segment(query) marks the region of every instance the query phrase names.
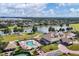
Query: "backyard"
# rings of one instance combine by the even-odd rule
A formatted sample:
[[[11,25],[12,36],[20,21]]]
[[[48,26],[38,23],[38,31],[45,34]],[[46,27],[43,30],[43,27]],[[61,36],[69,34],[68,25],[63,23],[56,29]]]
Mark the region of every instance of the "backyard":
[[[47,45],[40,48],[45,52],[54,51],[52,50],[57,50],[58,48],[58,44],[49,44],[51,45]]]
[[[79,23],[77,24],[69,24],[69,27],[72,27],[74,32],[79,31]]]

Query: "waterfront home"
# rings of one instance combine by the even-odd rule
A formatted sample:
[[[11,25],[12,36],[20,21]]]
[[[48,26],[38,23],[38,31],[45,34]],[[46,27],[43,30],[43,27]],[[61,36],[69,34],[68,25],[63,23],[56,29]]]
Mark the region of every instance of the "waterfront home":
[[[60,37],[59,36],[55,36],[56,33],[55,32],[51,32],[46,34],[45,33],[44,38],[52,43],[54,42],[58,42],[60,39]]]
[[[68,32],[67,38],[71,38],[74,39],[76,35],[77,34],[71,33],[73,32]]]
[[[66,32],[68,33],[64,33],[63,37],[61,37],[61,43],[65,45],[68,45],[73,43],[73,40],[75,37],[77,35],[71,32]]]
[[[41,37],[41,35],[38,35],[33,38],[41,44],[44,45],[51,44],[49,43],[51,42],[46,39]]]
[[[51,42],[43,38],[39,39],[41,40],[38,40],[39,43],[43,45],[51,44],[49,43]]]
[[[64,38],[62,39],[60,39],[60,43],[64,45],[68,45],[72,44],[72,41],[70,39]]]

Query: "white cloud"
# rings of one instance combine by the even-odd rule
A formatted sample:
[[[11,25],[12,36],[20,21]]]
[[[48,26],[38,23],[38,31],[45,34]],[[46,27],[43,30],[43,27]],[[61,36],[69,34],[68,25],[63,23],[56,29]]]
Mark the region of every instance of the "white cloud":
[[[79,6],[79,4],[78,3],[59,3],[59,4],[57,4],[57,6],[56,6],[57,9],[60,9],[62,7],[62,8],[66,8],[66,9],[63,9],[64,12],[63,13],[56,13],[56,14],[58,17],[79,17],[79,9],[78,6]],[[60,10],[61,11],[61,10]],[[64,10],[65,10],[65,11]]]
[[[73,12],[79,12],[79,7],[78,9],[72,8],[70,8],[70,11]]]
[[[23,17],[21,16],[26,17],[58,17],[56,16],[61,17],[67,17],[71,16],[69,17],[73,16],[71,17],[78,16],[79,16],[79,12],[78,14],[79,10],[78,8],[74,9],[76,8],[72,8],[65,10],[69,12],[66,13],[63,8],[64,13],[63,11],[63,13],[60,12],[61,11],[60,8],[61,10],[60,5],[62,7],[66,7],[67,8],[67,6],[71,6],[75,4],[66,4],[68,3],[64,4],[66,3],[58,4],[58,6],[55,6],[58,10],[56,10],[52,8],[51,8],[47,10],[46,9],[47,7],[48,9],[47,4],[41,3],[40,4],[34,3],[22,3],[14,4],[16,3],[10,4],[11,3],[7,4],[3,3],[5,4],[0,4],[0,16],[18,16]],[[76,5],[77,5],[77,4],[76,3]],[[58,12],[59,11],[59,14]]]
[[[60,14],[59,13],[60,17],[62,16],[63,17],[79,17],[79,9],[71,8],[67,10],[69,12],[66,13]]]
[[[71,6],[75,6],[74,5],[76,6],[79,5],[78,3],[57,3],[59,7]]]
[[[46,10],[46,11],[43,9],[47,8],[47,4],[36,4],[38,3],[32,4],[33,3],[29,4],[31,3],[27,3],[23,4],[0,4],[0,8],[1,6],[0,11],[0,16],[19,16],[23,17],[21,16],[34,17],[47,17],[45,16],[50,17],[54,14],[54,10],[52,9]]]

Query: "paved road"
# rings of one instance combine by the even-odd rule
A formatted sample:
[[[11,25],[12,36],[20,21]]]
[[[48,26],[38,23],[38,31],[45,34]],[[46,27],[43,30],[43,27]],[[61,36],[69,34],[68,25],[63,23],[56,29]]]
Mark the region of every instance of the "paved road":
[[[65,54],[69,53],[74,54],[79,54],[79,51],[74,51],[70,50],[67,48],[65,48],[67,47],[61,44],[58,45],[58,50],[51,51],[43,54],[38,56],[59,56],[63,53],[67,53]]]
[[[59,49],[57,50],[52,51],[39,55],[40,56],[58,56],[62,53]]]
[[[64,45],[60,44],[58,46],[59,50],[63,53],[68,53],[75,54],[79,54],[79,51],[74,51],[67,49]]]
[[[46,53],[46,56],[59,56],[62,52],[58,50],[54,51],[53,51]]]

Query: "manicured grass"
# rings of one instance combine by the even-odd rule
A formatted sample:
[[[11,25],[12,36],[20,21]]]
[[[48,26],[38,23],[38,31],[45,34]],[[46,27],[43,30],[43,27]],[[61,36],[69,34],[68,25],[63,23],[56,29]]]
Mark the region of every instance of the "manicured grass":
[[[79,51],[79,44],[74,44],[66,47],[69,49],[72,50]]]
[[[22,36],[16,35],[5,35],[7,36],[3,36],[3,38],[4,40],[2,41],[7,42],[17,40],[21,39],[20,40],[27,38],[25,39],[29,38],[29,35],[20,35]]]
[[[51,44],[49,45],[43,46],[41,49],[45,52],[54,51],[52,50],[57,50],[58,48],[58,44]]]
[[[77,24],[69,24],[69,26],[73,28],[73,31],[76,31],[74,32],[79,31],[79,23]]]
[[[13,26],[12,26],[7,27],[11,30],[15,28],[16,27],[18,28],[16,29],[20,29],[22,27]],[[0,30],[4,30],[6,28],[0,28]]]
[[[6,42],[17,40],[20,40],[27,39],[25,40],[30,39],[37,35],[41,34],[43,33],[39,33],[37,32],[33,34],[22,33],[24,34],[22,35],[14,35],[16,34],[10,35],[2,36],[3,41]]]

